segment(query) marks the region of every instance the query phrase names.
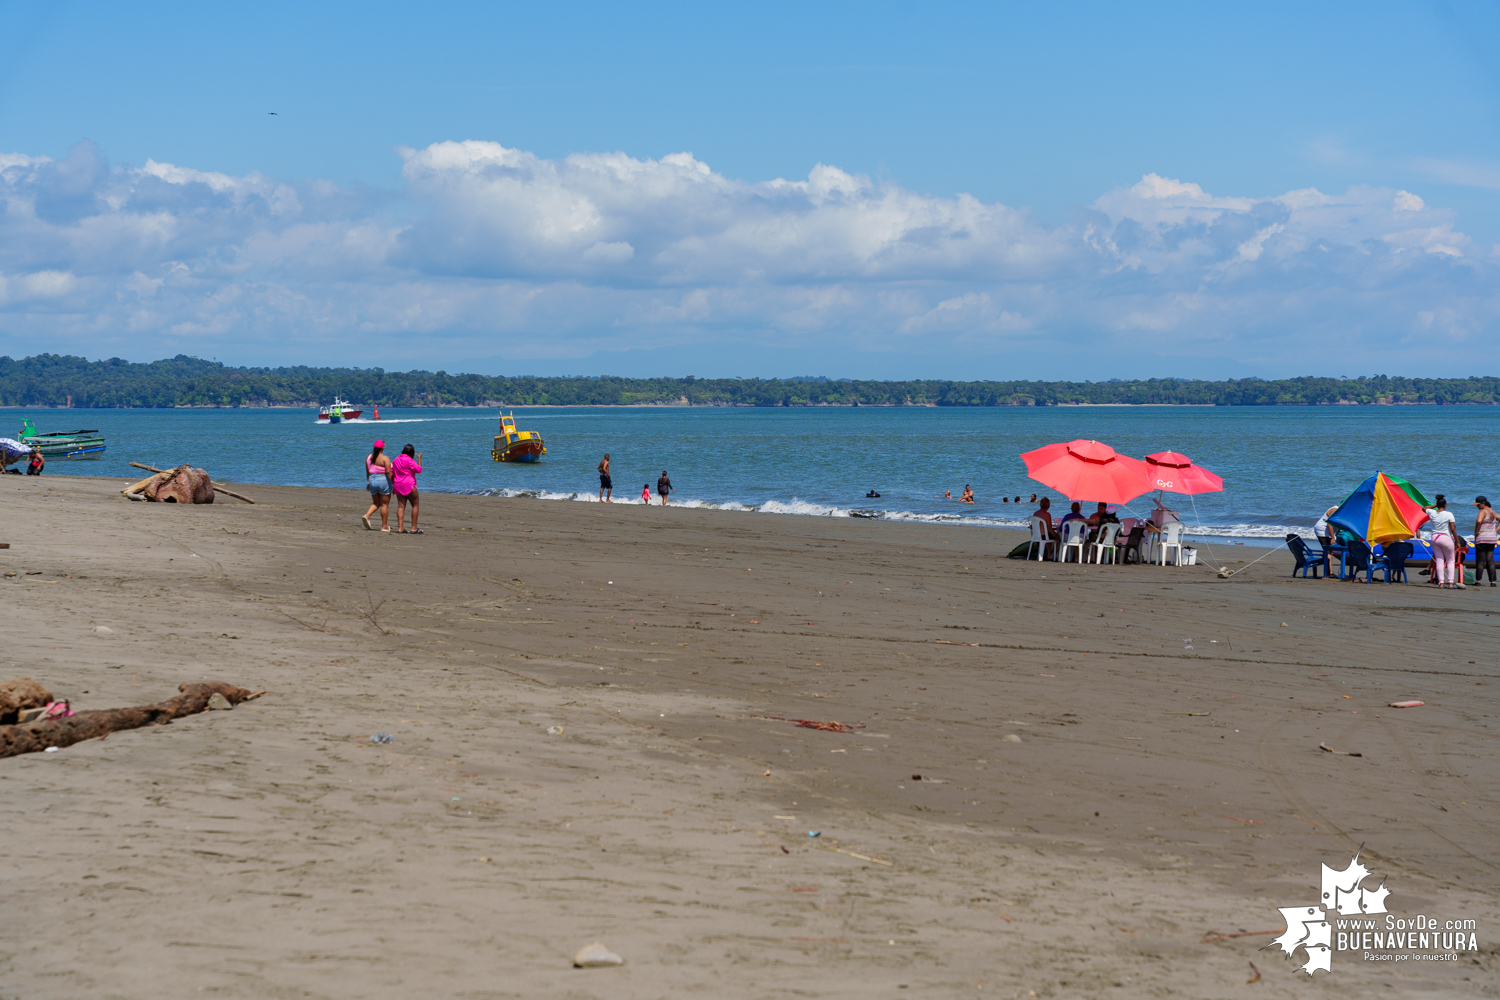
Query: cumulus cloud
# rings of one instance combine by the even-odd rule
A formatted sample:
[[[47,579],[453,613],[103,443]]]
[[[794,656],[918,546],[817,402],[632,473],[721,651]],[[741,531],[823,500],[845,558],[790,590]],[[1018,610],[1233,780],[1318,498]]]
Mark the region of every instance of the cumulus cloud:
[[[546,159],[492,142],[466,141],[401,150],[403,187],[387,192],[232,175],[150,160],[140,167],[111,165],[91,143],[79,143],[63,159],[0,153],[0,352],[51,350],[142,358],[182,351],[244,360],[453,367],[466,358],[562,359],[633,349],[757,344],[787,358],[810,348],[928,357],[927,374],[1006,377],[1175,373],[1151,368],[1193,358],[1258,367],[1267,374],[1325,370],[1330,355],[1346,362],[1340,371],[1411,370],[1411,343],[1430,341],[1421,364],[1463,363],[1465,343],[1496,327],[1496,261],[1456,228],[1456,218],[1409,191],[1360,186],[1336,195],[1306,188],[1268,197],[1212,194],[1195,183],[1154,174],[1099,197],[1064,225],[1043,226],[1028,211],[967,196],[937,197],[819,163],[803,179],[750,182],[728,178],[687,152],[646,160],[615,153]]]

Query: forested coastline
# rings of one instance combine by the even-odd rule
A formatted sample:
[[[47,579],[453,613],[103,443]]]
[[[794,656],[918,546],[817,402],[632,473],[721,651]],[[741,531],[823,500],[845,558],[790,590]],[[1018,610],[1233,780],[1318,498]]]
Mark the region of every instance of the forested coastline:
[[[1500,376],[1436,379],[1378,376],[1345,379],[1312,377],[1213,381],[1180,379],[1116,380],[1105,382],[981,381],[918,380],[902,381],[829,380],[825,378],[749,379],[489,376],[426,371],[388,372],[378,369],[290,367],[274,368],[233,367],[186,356],[145,363],[44,354],[17,360],[0,356],[0,406],[124,408],[315,406],[339,396],[361,405],[402,406],[664,405],[723,406],[968,406],[1123,405],[1493,405],[1500,402]]]

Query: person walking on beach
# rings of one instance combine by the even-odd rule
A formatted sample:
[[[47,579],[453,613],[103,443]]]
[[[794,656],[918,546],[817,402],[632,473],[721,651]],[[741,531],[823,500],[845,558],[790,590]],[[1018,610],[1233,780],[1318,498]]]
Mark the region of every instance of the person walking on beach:
[[[668,495],[674,491],[666,470],[663,471],[657,482],[657,491],[660,497],[662,506],[666,506]]]
[[[612,502],[612,480],[610,472],[610,456],[607,452],[597,467],[600,478],[600,502]]]
[[[1487,572],[1490,586],[1496,587],[1496,570],[1494,562],[1494,551],[1500,538],[1500,517],[1491,506],[1486,496],[1477,496],[1474,504],[1477,508],[1475,528],[1475,568],[1476,586],[1481,584],[1483,574]]]
[[[416,451],[413,444],[409,443],[403,446],[401,453],[393,462],[393,486],[398,506],[397,523],[397,533],[408,533],[416,534],[425,533],[418,526],[419,493],[415,476],[422,472],[421,453]],[[407,532],[404,526],[404,513],[408,504],[411,509],[411,531]]]
[[[367,530],[375,530],[371,523],[371,516],[378,510],[380,514],[381,524],[381,531],[389,533],[388,518],[389,506],[392,490],[393,462],[383,454],[384,444],[383,440],[376,440],[364,463],[367,480],[367,489],[371,495],[370,507],[361,519]]]
[[[648,484],[643,484],[643,491],[641,497],[642,500],[645,505],[649,506],[651,495],[649,482]]]
[[[1454,588],[1454,559],[1457,548],[1456,518],[1447,508],[1445,495],[1437,494],[1433,507],[1426,508],[1432,532],[1430,544],[1432,555],[1429,581],[1445,588]],[[1461,583],[1463,570],[1459,568]]]

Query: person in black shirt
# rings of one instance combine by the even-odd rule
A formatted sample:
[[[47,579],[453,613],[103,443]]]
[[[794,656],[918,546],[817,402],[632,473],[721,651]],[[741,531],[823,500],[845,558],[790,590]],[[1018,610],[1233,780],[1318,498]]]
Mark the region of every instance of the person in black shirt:
[[[657,482],[657,492],[661,499],[661,505],[666,506],[669,493],[673,492],[673,488],[670,479],[668,478],[667,469],[663,471]]]

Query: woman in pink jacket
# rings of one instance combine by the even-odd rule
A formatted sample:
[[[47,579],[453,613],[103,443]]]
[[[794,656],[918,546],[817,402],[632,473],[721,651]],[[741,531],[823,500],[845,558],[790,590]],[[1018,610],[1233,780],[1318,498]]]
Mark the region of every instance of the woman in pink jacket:
[[[393,488],[396,495],[398,509],[397,518],[397,533],[425,534],[418,526],[418,515],[419,493],[416,482],[415,476],[422,472],[421,462],[421,453],[416,452],[414,446],[408,442],[393,463]],[[411,508],[411,527],[409,533],[403,526],[405,508],[409,504]]]

